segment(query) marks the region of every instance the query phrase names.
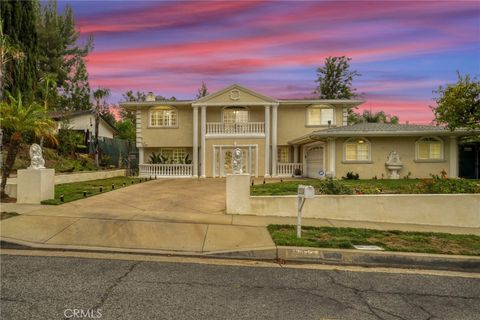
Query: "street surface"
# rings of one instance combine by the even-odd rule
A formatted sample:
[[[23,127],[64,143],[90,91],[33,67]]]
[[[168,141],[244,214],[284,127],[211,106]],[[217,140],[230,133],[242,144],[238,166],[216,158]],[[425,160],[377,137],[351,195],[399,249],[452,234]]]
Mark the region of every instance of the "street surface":
[[[144,260],[125,260],[62,256],[26,256],[5,254],[9,250],[2,250],[1,261],[1,319],[249,319],[459,319],[480,319],[480,275],[441,272],[428,274],[399,271],[384,272],[373,269],[366,272],[342,267],[324,267],[280,266],[274,263],[236,262],[217,263],[208,261],[196,262],[187,258],[178,258],[174,261],[155,261],[147,256]]]

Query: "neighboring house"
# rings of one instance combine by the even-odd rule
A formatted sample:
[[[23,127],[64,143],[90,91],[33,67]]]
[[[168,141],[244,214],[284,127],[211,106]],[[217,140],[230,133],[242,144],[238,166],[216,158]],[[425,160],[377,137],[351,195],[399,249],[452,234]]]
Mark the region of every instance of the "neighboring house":
[[[401,160],[400,176],[408,175],[412,178],[427,177],[431,174],[440,174],[443,170],[450,177],[458,177],[457,137],[462,134],[434,126],[376,124],[347,125],[348,110],[363,104],[363,100],[309,100],[275,99],[238,85],[233,85],[197,100],[187,101],[160,101],[150,94],[144,102],[122,102],[120,105],[136,112],[137,140],[141,176],[165,176],[222,177],[232,172],[232,156],[234,148],[241,148],[243,152],[243,171],[257,177],[293,176],[296,172],[306,177],[319,178],[327,176],[340,178],[350,171],[359,173],[361,178],[383,177],[388,178],[392,171],[386,167],[387,158]],[[149,164],[151,153],[162,154],[167,163]],[[186,155],[192,161],[185,161]]]
[[[87,110],[83,111],[76,111],[68,113],[55,113],[50,116],[58,122],[58,129],[62,129],[62,119],[68,120],[68,128],[72,130],[79,131],[83,132],[86,137],[94,136],[95,130],[95,116],[91,110]],[[100,117],[99,130],[99,137],[113,138],[118,132],[116,128],[114,127],[102,117]]]

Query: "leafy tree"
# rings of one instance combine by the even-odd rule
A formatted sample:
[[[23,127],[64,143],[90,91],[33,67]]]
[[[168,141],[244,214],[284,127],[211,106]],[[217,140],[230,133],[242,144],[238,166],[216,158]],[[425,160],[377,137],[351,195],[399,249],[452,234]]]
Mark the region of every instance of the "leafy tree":
[[[134,122],[132,122],[132,120],[128,118],[124,118],[123,120],[117,121],[115,125],[118,131],[119,131],[118,138],[133,141],[135,141],[136,134],[136,130]]]
[[[458,78],[456,84],[448,84],[445,86],[440,86],[436,92],[439,96],[433,99],[437,102],[437,107],[431,107],[435,115],[435,121],[439,124],[446,124],[448,128],[452,131],[459,128],[464,128],[470,131],[480,130],[480,81],[475,77],[472,78],[468,75],[463,76],[459,73],[457,73]]]
[[[350,99],[357,96],[356,91],[352,84],[354,78],[361,75],[361,74],[356,71],[350,71],[350,63],[351,59],[344,56],[338,57],[327,57],[324,66],[317,69],[317,78],[318,86],[314,93],[318,94],[320,99]]]
[[[16,96],[20,93],[25,101],[33,101],[37,87],[38,75],[37,63],[39,50],[39,42],[36,25],[35,3],[32,1],[8,0],[10,1],[0,1],[0,6],[2,29],[3,34],[8,37],[8,41],[11,46],[16,48],[23,53],[23,59],[15,61],[17,62],[5,65],[5,73],[9,80],[5,85],[5,90]]]
[[[9,94],[6,101],[1,102],[0,109],[0,121],[3,128],[9,135],[10,137],[6,160],[3,164],[2,171],[2,181],[0,187],[0,194],[2,199],[6,197],[5,189],[6,183],[12,169],[21,143],[25,136],[44,137],[56,143],[56,139],[54,133],[56,127],[55,122],[48,117],[47,110],[41,105],[36,102],[28,102],[24,104],[20,93],[16,98]]]
[[[205,82],[202,82],[202,84],[200,88],[199,87],[198,92],[196,96],[196,99],[199,99],[208,95],[209,94],[207,86]]]
[[[110,94],[110,90],[106,88],[99,88],[93,92],[93,97],[95,101],[95,110],[94,108],[95,116],[95,129],[94,133],[95,137],[94,144],[95,164],[98,168],[99,164],[99,143],[98,139],[99,135],[99,131],[100,115],[108,108],[106,100]]]
[[[363,122],[370,123],[382,123],[399,124],[399,117],[390,115],[385,113],[384,111],[374,112],[368,110],[364,110],[362,114],[360,114],[355,112],[351,112],[348,117],[348,124],[365,123]]]

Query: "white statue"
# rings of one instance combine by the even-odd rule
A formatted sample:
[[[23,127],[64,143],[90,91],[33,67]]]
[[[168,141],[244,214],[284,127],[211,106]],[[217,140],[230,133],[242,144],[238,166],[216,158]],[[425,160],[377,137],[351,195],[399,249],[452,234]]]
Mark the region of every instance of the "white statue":
[[[31,161],[31,165],[27,168],[30,169],[44,169],[45,167],[45,160],[43,159],[41,146],[37,144],[32,144],[30,148],[29,153]]]
[[[233,173],[236,174],[241,174],[243,173],[242,166],[242,150],[239,148],[235,148],[233,154]]]

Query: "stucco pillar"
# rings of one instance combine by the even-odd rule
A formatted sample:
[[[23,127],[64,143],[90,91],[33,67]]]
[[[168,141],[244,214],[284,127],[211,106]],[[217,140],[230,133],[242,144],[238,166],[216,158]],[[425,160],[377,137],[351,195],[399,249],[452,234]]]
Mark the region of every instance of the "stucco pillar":
[[[328,176],[334,178],[335,176],[335,172],[336,168],[335,164],[336,160],[336,142],[334,139],[330,139],[329,141],[328,139],[328,160],[329,158],[328,165]]]
[[[193,157],[192,161],[193,169],[193,177],[198,177],[198,107],[194,106],[193,109]]]
[[[278,154],[277,145],[277,113],[278,105],[273,105],[272,108],[272,160],[272,176],[277,176],[277,152]]]
[[[138,163],[140,164],[144,164],[144,149],[145,148],[141,147],[139,149],[138,147],[139,153],[139,159]]]
[[[298,163],[299,159],[299,147],[298,145],[294,145],[293,148],[293,153],[294,151],[293,157],[293,161],[294,163]]]
[[[454,136],[450,136],[449,155],[449,177],[452,178],[457,178],[458,176],[458,161],[459,163],[458,156],[458,138]]]
[[[265,109],[265,172],[264,176],[269,178],[270,174],[270,106],[266,104]]]
[[[206,133],[206,106],[202,106],[201,109],[201,178],[205,178],[206,176],[206,143],[205,139]]]

